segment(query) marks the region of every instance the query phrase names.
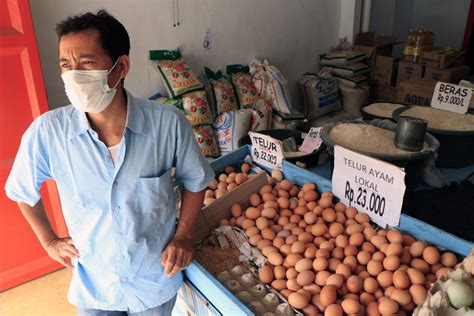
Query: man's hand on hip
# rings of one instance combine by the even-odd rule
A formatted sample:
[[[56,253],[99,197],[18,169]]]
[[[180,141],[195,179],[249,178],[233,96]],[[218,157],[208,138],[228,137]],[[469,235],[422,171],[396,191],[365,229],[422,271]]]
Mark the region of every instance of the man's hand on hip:
[[[187,268],[192,260],[193,254],[192,241],[188,239],[183,239],[175,237],[170,242],[163,251],[161,259],[161,264],[163,265],[165,274],[170,278],[174,276],[178,272]]]
[[[79,257],[79,252],[75,247],[71,238],[67,237],[65,238],[58,238],[54,239],[50,242],[44,246],[45,249],[50,257],[61,264],[70,269],[74,268],[66,259],[66,257],[75,258]]]

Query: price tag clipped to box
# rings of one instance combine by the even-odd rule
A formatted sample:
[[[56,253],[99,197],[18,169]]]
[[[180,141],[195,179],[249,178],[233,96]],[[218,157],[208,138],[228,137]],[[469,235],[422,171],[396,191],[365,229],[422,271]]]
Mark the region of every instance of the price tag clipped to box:
[[[435,88],[431,103],[431,107],[439,109],[449,111],[462,114],[466,114],[468,110],[470,101],[472,96],[472,89],[468,87],[465,87],[449,83],[438,82]]]
[[[308,133],[304,138],[303,142],[299,149],[299,150],[304,152],[311,153],[315,150],[319,149],[322,144],[322,140],[320,134],[322,127],[312,127]]]
[[[282,162],[284,158],[282,146],[282,142],[267,135],[262,134],[254,132],[248,132],[251,139],[252,145],[251,155],[254,162],[269,168],[282,170]]]
[[[334,195],[340,198],[341,202],[349,206],[355,207],[358,211],[366,213],[370,216],[371,220],[385,229],[387,225],[398,227],[405,190],[405,173],[398,167],[380,160],[360,154],[336,145],[334,148],[334,170],[332,179]]]

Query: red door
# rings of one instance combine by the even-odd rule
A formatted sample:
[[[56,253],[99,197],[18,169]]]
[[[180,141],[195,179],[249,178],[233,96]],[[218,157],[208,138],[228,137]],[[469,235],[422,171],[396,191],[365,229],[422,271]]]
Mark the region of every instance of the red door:
[[[19,146],[22,135],[34,118],[47,111],[48,107],[34,31],[28,0],[0,0],[0,292],[4,290],[58,269],[62,266],[49,258],[21,213],[16,204],[5,197],[4,186]],[[60,236],[67,235],[56,188],[53,182],[47,182],[42,189],[42,200],[53,227]]]

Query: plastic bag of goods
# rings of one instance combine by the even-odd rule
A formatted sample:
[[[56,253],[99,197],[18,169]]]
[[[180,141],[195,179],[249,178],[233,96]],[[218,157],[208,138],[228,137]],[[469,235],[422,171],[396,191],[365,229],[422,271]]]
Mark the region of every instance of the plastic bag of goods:
[[[320,65],[336,66],[353,64],[361,61],[367,56],[362,52],[350,50],[335,50],[337,51],[332,51],[326,54],[320,54]]]
[[[179,109],[185,114],[182,103],[182,100],[180,99],[173,99],[165,97],[160,97],[154,100],[154,101],[159,104],[171,106],[173,106]]]
[[[338,66],[324,66],[329,69],[332,75],[343,77],[353,77],[368,73],[370,69],[368,65],[363,63],[356,63],[354,64]]]
[[[261,60],[255,57],[249,64],[251,74],[252,74],[254,84],[261,97],[271,100],[274,109],[282,113],[292,113],[292,105],[288,90],[288,81],[277,68],[269,64],[266,59]]]
[[[222,73],[221,71],[215,72],[205,66],[205,71],[206,77],[209,83],[209,87],[211,91],[213,108],[215,109],[215,113],[218,115],[224,112],[230,111],[234,111],[238,109],[238,103],[235,94],[234,89],[231,83]]]
[[[256,103],[249,108],[252,112],[252,116],[250,126],[250,130],[255,131],[265,130],[270,129],[271,125],[272,115],[272,110],[271,101],[263,99],[259,99]]]
[[[237,149],[239,140],[243,137],[248,134],[251,120],[252,118],[252,111],[249,109],[243,109],[241,110],[224,112],[217,116],[213,123],[213,127],[217,141],[218,147],[221,154],[227,154]]]
[[[202,154],[207,157],[218,157],[219,155],[218,147],[216,141],[213,130],[211,125],[199,125],[197,126],[193,126],[192,129],[196,140],[200,148]]]
[[[174,50],[156,50],[150,51],[150,60],[152,60],[154,68],[156,69],[161,76],[166,88],[169,98],[175,98],[187,92],[195,90],[202,89],[203,85],[181,56],[179,49]]]
[[[351,87],[344,85],[339,85],[339,89],[341,93],[342,109],[352,114],[357,116],[361,116],[360,109],[368,103],[369,89],[368,85],[362,85],[359,87]]]
[[[204,90],[199,90],[184,94],[182,97],[182,106],[186,117],[189,123],[194,126],[197,125],[208,124],[212,124],[212,119],[213,119],[211,111],[207,101],[206,95]]]
[[[313,120],[327,113],[341,109],[338,86],[334,77],[326,70],[322,70],[318,75],[314,74],[306,74],[298,80],[298,85],[303,95],[305,110],[305,115],[308,120]]]
[[[239,104],[241,108],[247,108],[253,104],[259,99],[259,95],[257,90],[254,85],[252,78],[249,72],[249,67],[241,65],[228,65],[226,70],[227,74],[231,77],[231,81],[237,96]]]

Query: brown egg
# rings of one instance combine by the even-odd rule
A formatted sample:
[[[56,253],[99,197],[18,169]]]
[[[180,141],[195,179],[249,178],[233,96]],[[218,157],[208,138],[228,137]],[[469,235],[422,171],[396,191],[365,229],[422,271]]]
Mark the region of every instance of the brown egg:
[[[257,234],[260,234],[260,230],[257,227],[253,226],[249,228],[245,230],[245,232],[248,237],[250,237]]]
[[[379,301],[379,307],[378,305],[379,312],[383,315],[390,315],[397,314],[399,308],[398,304],[394,301],[388,298],[384,298]]]
[[[343,316],[343,311],[341,306],[337,304],[332,304],[328,306],[327,307],[324,311],[324,316]]]
[[[380,261],[374,260],[370,260],[367,265],[367,270],[370,275],[375,276],[382,272],[383,268],[382,264]]]
[[[236,225],[240,227],[242,227],[243,220],[244,222],[247,218],[245,216],[241,216],[237,218],[236,221]]]
[[[441,255],[441,263],[446,267],[452,268],[453,267],[457,264],[457,260],[456,256],[452,253],[448,252],[446,252]]]
[[[369,218],[368,214],[364,213],[358,213],[355,217],[354,219],[360,224],[364,223],[368,223],[370,222],[370,218]]]
[[[250,169],[250,168],[249,164],[245,163],[241,165],[241,172],[246,174],[249,173]]]
[[[297,272],[301,272],[307,270],[311,270],[312,266],[312,262],[311,260],[306,258],[301,258],[303,259],[298,260],[295,265],[295,268]]]
[[[273,271],[271,267],[267,265],[263,265],[259,270],[259,279],[262,283],[269,284],[273,281],[274,277]]]
[[[393,272],[389,271],[384,271],[382,272],[376,276],[378,284],[382,287],[385,288],[387,288],[393,284]]]
[[[361,246],[365,240],[364,237],[364,236],[361,232],[357,232],[353,234],[349,237],[349,244],[357,247]]]
[[[235,178],[235,181],[237,185],[239,185],[246,181],[247,179],[246,175],[243,173],[238,173]]]
[[[280,186],[283,190],[287,190],[287,191],[291,189],[293,185],[294,184],[290,181],[286,179],[280,182]]]
[[[410,285],[410,281],[409,277],[407,273],[403,271],[398,270],[393,273],[393,282],[394,286],[398,289],[402,289],[403,290],[408,289]]]
[[[289,267],[295,267],[296,263],[303,258],[301,254],[297,253],[291,253],[289,254],[288,254],[285,260]]]
[[[268,258],[271,252],[272,253],[278,253],[278,249],[272,246],[267,246],[262,248],[262,254]]]
[[[399,256],[402,254],[403,250],[401,243],[394,242],[389,244],[388,244],[387,248],[385,252],[386,256],[390,256],[392,255]]]
[[[325,234],[328,230],[328,227],[324,224],[315,224],[312,226],[311,233],[315,236],[321,236]]]
[[[237,218],[241,216],[242,214],[242,207],[238,204],[233,204],[231,208],[231,212],[232,216]]]
[[[338,247],[345,248],[349,243],[348,239],[346,235],[341,234],[337,236],[336,235],[335,241],[335,245]]]
[[[211,204],[215,201],[217,200],[214,198],[207,198],[205,199],[204,199],[203,203],[205,206],[209,206]]]
[[[304,289],[312,295],[319,294],[321,290],[321,287],[316,284],[312,283],[314,284],[307,285],[309,286],[304,286],[303,289]]]
[[[343,310],[346,314],[358,314],[361,308],[360,304],[357,300],[349,298],[348,299],[344,299],[341,304],[341,306]]]
[[[378,307],[378,303],[376,302],[370,302],[367,306],[366,311],[366,315],[369,316],[380,316],[381,314],[379,312]]]
[[[291,244],[285,244],[283,245],[279,248],[279,249],[282,254],[286,256],[289,256],[287,255],[291,254]]]
[[[383,236],[378,235],[374,235],[370,240],[370,242],[379,250],[382,245],[387,243],[387,239]]]
[[[288,300],[289,304],[295,308],[302,309],[307,307],[309,303],[309,301],[303,294],[299,293],[293,293],[289,295]]]
[[[436,278],[438,278],[442,276],[448,277],[447,276],[449,271],[453,270],[452,269],[447,267],[443,267],[445,268],[442,268],[437,271],[436,272]],[[428,282],[428,277],[427,280]]]
[[[325,307],[335,303],[336,302],[337,294],[336,287],[335,287],[331,285],[327,285],[322,288],[322,289],[319,296],[320,300],[320,303]]]
[[[407,270],[407,274],[410,280],[410,283],[413,284],[425,284],[426,281],[425,276],[423,273],[418,270],[414,268],[408,268]]]
[[[284,198],[289,199],[290,196],[288,192],[284,190],[279,190],[278,189],[277,194],[279,198]]]
[[[351,275],[347,280],[346,282],[347,288],[351,293],[358,293],[362,289],[363,283],[360,277],[359,276]]]
[[[259,241],[263,239],[262,235],[258,234],[256,234],[249,237],[249,243],[253,246],[257,246]]]
[[[346,265],[342,263],[336,267],[335,273],[342,275],[346,281],[351,275],[351,269]]]
[[[261,216],[261,212],[258,208],[254,207],[248,207],[245,212],[245,216],[249,219],[255,220],[256,219]]]
[[[276,197],[271,193],[264,193],[262,196],[262,200],[265,202],[274,201],[276,201]]]
[[[260,217],[256,219],[256,227],[261,230],[262,230],[269,227],[269,222],[267,218],[264,217]]]
[[[337,222],[333,222],[335,223],[330,224],[329,229],[329,233],[331,237],[336,237],[344,233],[344,228],[342,224]]]
[[[315,277],[315,283],[320,286],[324,286],[326,283],[327,279],[330,275],[330,272],[326,271],[318,271]]]
[[[270,219],[274,218],[276,214],[276,210],[273,208],[264,208],[261,212],[261,216],[266,217],[264,218]]]
[[[282,265],[283,263],[283,257],[277,252],[270,252],[267,257],[269,262],[273,265],[275,266]]]
[[[317,219],[317,215],[311,212],[306,212],[304,215],[304,220],[307,224],[311,224],[310,225],[315,223]]]
[[[354,245],[348,245],[348,246],[344,248],[344,252],[345,256],[356,256],[358,252],[357,246],[356,248]]]
[[[270,240],[274,240],[274,239],[276,236],[275,232],[270,228],[266,227],[268,228],[264,228],[261,232],[262,237],[265,239]]]
[[[287,280],[286,286],[289,290],[297,292],[296,291],[302,288],[301,287],[298,283],[297,284],[296,278],[292,278]]]
[[[286,279],[279,279],[272,281],[271,286],[278,291],[280,291],[284,289],[286,289],[286,285],[287,281]]]
[[[357,255],[357,259],[360,264],[363,265],[367,265],[368,263],[371,259],[371,254],[366,251],[360,251]]]
[[[332,204],[332,198],[330,197],[322,197],[319,201],[319,205],[324,208],[327,208],[331,206]]]
[[[309,247],[305,249],[304,253],[304,257],[312,260],[315,259],[317,250],[319,250],[315,247]]]
[[[420,271],[425,274],[427,274],[430,272],[430,268],[428,264],[423,259],[415,258],[411,260],[411,267],[412,267]]]
[[[400,266],[400,258],[396,256],[392,255],[387,257],[383,260],[383,266],[385,269],[386,270],[390,271],[394,271],[398,269]]]
[[[331,251],[331,256],[332,258],[336,258],[340,260],[342,260],[344,257],[344,252],[343,248],[337,247]]]
[[[425,300],[427,295],[427,291],[423,285],[417,284],[415,284],[410,287],[409,292],[413,301],[416,305],[422,305]]]
[[[372,237],[376,235],[376,234],[375,230],[371,227],[367,227],[365,228],[364,229],[363,234],[364,234],[366,241],[370,241]]]
[[[374,302],[376,301],[374,296],[371,294],[366,292],[362,292],[360,295],[359,299],[361,304],[364,306],[367,306],[370,302]]]
[[[209,183],[209,188],[213,190],[216,190],[219,182],[215,179],[212,179],[210,185]]]
[[[299,273],[296,279],[297,283],[301,286],[306,286],[314,283],[315,277],[315,275],[313,271],[310,270],[306,270]]]
[[[333,258],[329,258],[328,261],[328,266],[327,270],[332,271],[330,272],[335,272],[338,266],[342,263],[339,259]]]
[[[348,256],[344,258],[342,262],[350,268],[351,272],[355,272],[358,266],[358,264],[357,260],[355,256]]]
[[[313,237],[312,234],[304,231],[303,231],[298,234],[298,241],[300,241],[306,244],[307,243],[309,243],[313,241]]]
[[[375,278],[369,277],[368,277],[363,280],[363,288],[365,292],[373,294],[374,293],[375,293],[378,288],[379,285]]]
[[[401,306],[407,305],[411,303],[412,299],[410,294],[407,290],[403,290],[395,288],[390,295],[390,299],[391,299],[396,302]]]
[[[336,289],[339,289],[342,285],[344,283],[344,279],[342,275],[338,274],[333,274],[329,276],[326,281],[326,285],[332,285],[336,287]]]
[[[345,210],[345,214],[347,219],[354,219],[357,214],[357,210],[353,207],[347,207]]]
[[[273,201],[268,201],[263,204],[263,208],[272,208],[277,209],[279,207],[277,202],[272,200]]]
[[[416,241],[410,245],[410,253],[414,258],[421,257],[422,255],[424,250],[427,246],[426,242],[422,241]]]
[[[432,246],[429,246],[425,248],[423,252],[423,258],[428,264],[433,265],[438,263],[440,258],[440,254],[437,248],[436,248]]]
[[[279,249],[285,244],[285,239],[283,237],[279,236],[278,236],[273,240],[272,244],[274,244],[272,245]],[[279,234],[285,231],[282,231],[276,235],[281,235]]]
[[[258,194],[255,193],[250,196],[249,201],[250,205],[254,206],[252,207],[256,207],[261,204],[261,199],[259,194]]]
[[[296,228],[296,225],[297,227],[296,223],[299,223],[301,219],[302,218],[298,215],[296,214],[292,214],[294,215],[291,215],[289,219],[290,219],[290,223],[294,223]]]
[[[325,271],[328,266],[328,262],[326,258],[322,257],[318,258],[317,256],[317,258],[313,260],[312,266],[315,271]]]
[[[411,246],[416,240],[411,236],[407,234],[402,234],[402,245],[405,246]]]
[[[390,243],[397,243],[401,244],[403,241],[402,235],[399,231],[394,229],[390,229],[389,231],[388,229],[386,236]]]
[[[306,191],[304,194],[304,199],[308,202],[309,202],[317,200],[318,196],[317,192],[310,190],[312,191]]]
[[[323,218],[325,222],[330,223],[334,222],[336,220],[336,216],[335,211],[331,208],[325,208],[322,213],[322,218]]]
[[[264,193],[268,193],[272,192],[272,186],[268,184],[263,186],[262,186],[259,191],[260,195],[263,195]]]

